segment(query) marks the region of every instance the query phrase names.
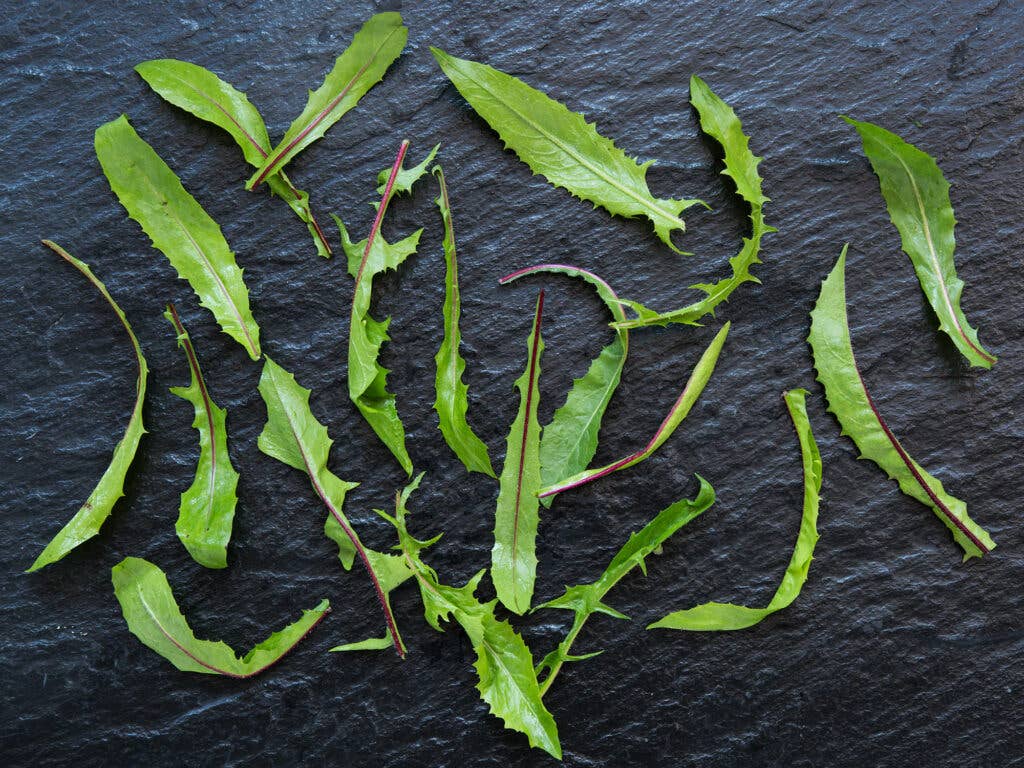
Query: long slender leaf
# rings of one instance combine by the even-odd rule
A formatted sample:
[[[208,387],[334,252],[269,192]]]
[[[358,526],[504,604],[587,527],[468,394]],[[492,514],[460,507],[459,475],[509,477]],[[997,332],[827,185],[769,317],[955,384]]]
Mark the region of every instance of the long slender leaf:
[[[236,491],[239,475],[232,466],[227,447],[226,411],[213,402],[202,374],[195,350],[173,304],[169,304],[164,315],[176,330],[178,345],[185,352],[191,375],[189,387],[173,387],[169,391],[194,405],[193,427],[199,432],[200,450],[194,482],[181,496],[179,516],[175,526],[178,537],[195,561],[208,568],[227,568],[227,545],[230,539],[237,498]]]
[[[216,125],[228,132],[240,147],[246,160],[250,165],[259,168],[271,150],[269,136],[263,119],[244,93],[238,90],[210,71],[193,63],[172,59],[159,59],[142,62],[134,68],[154,91],[170,103],[189,112],[198,118]],[[331,248],[310,208],[308,193],[296,189],[282,171],[266,179],[272,192],[287,202],[298,217],[306,224],[319,255],[327,257],[331,256]]]
[[[338,58],[333,68],[317,91],[310,92],[305,108],[293,122],[279,144],[269,154],[247,183],[247,189],[253,189],[272,174],[278,172],[300,152],[324,135],[328,129],[357,104],[364,94],[382,79],[387,70],[400,54],[406,43],[408,33],[399,13],[389,12],[373,15],[355,35],[350,45]]]
[[[581,486],[619,470],[638,464],[651,456],[672,434],[686,416],[699,397],[713,372],[731,324],[727,322],[714,338],[699,360],[684,388],[661,424],[645,447],[619,460],[600,468],[586,470],[556,483],[542,488],[538,494],[542,498]]]
[[[930,507],[950,530],[956,542],[964,551],[964,560],[989,552],[995,545],[989,534],[968,516],[966,504],[945,491],[940,481],[929,474],[909,456],[882,417],[867,390],[857,366],[852,347],[847,317],[845,285],[845,262],[847,249],[845,245],[836,265],[823,284],[811,318],[810,344],[819,381],[823,384],[830,411],[837,417],[843,433],[853,440],[863,456],[876,464],[892,479],[896,480],[902,492]]]
[[[137,339],[125,315],[102,283],[85,263],[77,259],[51,240],[43,240],[44,244],[72,265],[88,279],[110,305],[125,329],[131,344],[138,368],[135,403],[123,436],[116,446],[107,468],[84,504],[44,548],[27,572],[32,572],[59,560],[76,547],[97,534],[119,498],[123,497],[125,477],[134,459],[142,435],[146,433],[142,418],[142,409],[145,396],[148,367]]]
[[[844,117],[860,134],[865,152],[878,178],[891,220],[901,235],[902,248],[911,260],[921,286],[939,321],[940,330],[946,333],[972,366],[991,368],[997,359],[981,346],[976,330],[970,326],[960,306],[964,283],[957,275],[954,260],[955,239],[954,234],[955,220],[949,194],[950,185],[931,156],[877,125]]]
[[[738,194],[750,206],[751,236],[743,239],[740,252],[729,260],[732,274],[713,283],[694,284],[689,287],[701,291],[705,294],[703,299],[673,311],[658,313],[632,301],[624,302],[638,313],[638,317],[614,324],[619,328],[633,328],[652,325],[663,326],[673,323],[696,325],[701,318],[714,312],[742,284],[748,282],[760,282],[750,271],[751,267],[760,263],[759,256],[762,238],[767,234],[778,231],[765,223],[763,207],[770,200],[762,192],[762,180],[758,173],[758,166],[762,158],[756,156],[749,150],[749,137],[743,133],[742,124],[732,108],[712,91],[702,79],[693,74],[690,83],[691,104],[698,110],[702,130],[717,141],[724,150],[724,167],[722,174],[733,179]]]
[[[219,226],[184,188],[175,174],[140,136],[123,116],[98,128],[95,135],[95,151],[110,185],[130,217],[139,223],[157,249],[164,253],[181,278],[187,280],[199,298],[201,304],[213,313],[223,331],[240,343],[254,361],[260,357],[259,329],[250,311],[248,293],[242,274]]]
[[[300,386],[292,375],[267,357],[259,383],[259,390],[267,406],[268,419],[258,439],[260,451],[290,466],[305,471],[314,489],[344,536],[332,535],[333,524],[328,523],[325,531],[340,547],[339,556],[348,569],[357,556],[367,571],[384,615],[386,630],[397,653],[403,658],[406,651],[395,621],[388,596],[391,573],[383,568],[378,572],[376,554],[365,546],[342,510],[345,494],[359,484],[341,480],[326,468],[332,442],[325,426],[312,415],[309,405],[310,391]]]
[[[606,408],[619,384],[628,351],[628,331],[619,329],[611,344],[605,346],[593,361],[584,376],[575,380],[563,405],[555,411],[552,421],[544,427],[540,448],[541,485],[546,486],[585,470],[596,453],[601,422]],[[595,274],[574,266],[558,264],[544,264],[519,270],[499,280],[503,285],[525,276],[543,272],[558,273],[581,278],[593,286],[616,320],[625,320],[625,315],[618,297],[608,284]],[[555,496],[547,496],[540,500],[545,507],[550,507]]]
[[[542,290],[537,301],[534,321],[527,342],[528,355],[525,370],[515,383],[520,395],[519,411],[509,430],[505,459],[499,482],[499,492],[496,509],[491,575],[499,600],[511,611],[521,614],[529,609],[534,587],[537,562],[535,546],[539,516],[539,502],[537,492],[541,484],[539,447],[541,431],[538,419],[540,362],[544,347],[541,330],[544,295]]]
[[[643,216],[650,220],[658,237],[673,250],[680,252],[671,239],[671,232],[685,229],[680,212],[701,201],[686,199],[660,199],[653,197],[647,185],[646,172],[652,161],[641,164],[629,157],[582,116],[514,77],[486,65],[454,57],[433,46],[432,51],[441,68],[474,110],[497,132],[507,148],[512,149],[535,173],[543,175],[553,186],[564,188],[575,196],[605,208],[609,213],[629,218]]]
[[[818,536],[816,528],[822,479],[821,457],[815,441],[806,409],[806,390],[796,389],[784,393],[784,398],[798,437],[802,456],[804,493],[802,518],[794,550],[782,580],[769,604],[763,608],[753,608],[741,605],[712,602],[671,613],[649,625],[648,629],[662,628],[698,631],[720,631],[745,629],[758,623],[768,616],[789,606],[799,594],[807,578]]]
[[[632,534],[627,542],[619,551],[598,580],[590,584],[567,587],[563,595],[533,609],[554,608],[570,610],[575,614],[573,624],[563,641],[536,666],[538,676],[547,672],[540,689],[542,696],[547,692],[565,663],[583,660],[598,655],[601,651],[580,655],[571,655],[571,648],[587,620],[597,612],[620,619],[629,618],[603,602],[605,595],[624,577],[635,568],[639,567],[646,577],[646,557],[659,553],[662,545],[672,534],[709,508],[715,502],[715,493],[709,482],[697,475],[700,486],[697,496],[692,500],[681,499],[663,510],[639,532]]]
[[[257,675],[278,661],[314,628],[330,610],[329,602],[324,598],[314,609],[304,611],[300,619],[268,637],[239,659],[235,651],[223,642],[197,639],[177,604],[165,575],[156,565],[140,558],[128,557],[112,568],[112,580],[115,592],[129,629],[144,644],[165,658],[181,671],[221,675],[233,678],[247,678]]]
[[[459,352],[461,337],[459,323],[461,312],[461,303],[454,229],[448,192],[442,168],[436,165],[433,170],[438,180],[440,193],[435,202],[439,209],[444,227],[443,247],[446,265],[444,315],[444,336],[435,358],[436,369],[435,382],[436,397],[434,407],[438,414],[440,430],[446,442],[467,469],[495,477],[487,447],[473,431],[467,422],[468,398],[468,387],[462,379],[466,364]]]

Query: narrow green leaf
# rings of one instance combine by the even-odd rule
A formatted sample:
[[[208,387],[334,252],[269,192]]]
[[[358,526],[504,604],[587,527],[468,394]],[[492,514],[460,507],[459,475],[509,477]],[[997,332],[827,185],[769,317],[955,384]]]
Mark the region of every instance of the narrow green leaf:
[[[201,304],[213,313],[223,331],[243,345],[254,361],[260,357],[259,329],[250,311],[248,293],[242,273],[218,225],[186,190],[173,172],[147,143],[138,136],[125,115],[96,129],[95,151],[111,187],[130,217],[139,223],[157,249],[164,253],[181,278],[187,280],[199,298]]]
[[[510,610],[520,615],[529,609],[534,587],[537,562],[535,546],[539,516],[539,502],[537,492],[541,484],[541,472],[539,451],[541,430],[538,420],[540,362],[544,347],[541,330],[544,295],[542,290],[537,301],[534,322],[527,341],[528,357],[524,371],[514,384],[520,394],[520,407],[508,434],[505,460],[499,481],[500,488],[497,500],[491,574],[498,598]]]
[[[88,265],[74,257],[58,245],[48,240],[42,240],[44,244],[72,265],[91,282],[111,306],[127,333],[135,356],[138,369],[135,403],[123,436],[114,449],[110,463],[86,501],[78,511],[51,540],[26,572],[32,572],[59,560],[76,547],[99,533],[101,526],[109,516],[117,500],[123,496],[125,477],[134,459],[142,435],[146,433],[142,419],[142,409],[145,396],[148,367],[137,339],[124,313],[110,295],[105,286],[92,272]]]
[[[594,124],[587,123],[584,117],[516,78],[486,65],[454,57],[433,46],[432,51],[441,68],[474,110],[497,132],[507,148],[511,149],[536,173],[542,175],[554,186],[564,188],[574,196],[605,208],[609,213],[629,218],[643,216],[650,220],[658,237],[670,248],[681,253],[671,240],[671,232],[685,230],[680,213],[700,200],[654,199],[647,185],[646,171],[653,161],[640,164],[628,156],[611,141],[598,133]]]
[[[571,655],[570,650],[582,628],[592,614],[601,613],[620,619],[629,618],[602,602],[606,594],[625,576],[635,568],[640,568],[646,576],[645,558],[652,554],[658,554],[663,543],[680,528],[708,509],[715,502],[715,493],[709,482],[697,475],[700,486],[697,496],[692,500],[681,499],[663,510],[639,532],[632,534],[627,542],[619,551],[599,579],[593,583],[568,587],[563,595],[533,609],[552,608],[571,610],[575,613],[573,625],[562,642],[537,665],[537,675],[547,672],[541,687],[542,696],[550,688],[564,663],[590,658],[598,654]]]
[[[364,94],[382,79],[387,70],[400,54],[406,43],[408,33],[399,13],[389,12],[373,15],[355,35],[350,45],[338,58],[333,68],[318,90],[310,92],[305,108],[293,122],[280,143],[269,154],[247,183],[247,189],[253,189],[272,174],[278,172],[300,152],[324,135],[328,129],[357,104]]]
[[[371,550],[364,545],[342,510],[345,494],[359,484],[341,480],[326,468],[332,442],[325,426],[312,415],[309,405],[310,391],[300,386],[292,374],[284,370],[268,357],[265,362],[258,388],[267,407],[268,419],[258,439],[258,446],[262,452],[292,467],[305,471],[315,491],[350,544],[352,554],[348,559],[348,568],[356,555],[363,564],[371,580],[385,619],[386,629],[399,656],[404,658],[405,649],[390,606],[388,575],[377,571]],[[325,531],[337,543],[341,537],[332,536],[330,527]],[[339,556],[345,564],[345,552],[341,551]]]
[[[955,219],[949,196],[950,185],[932,157],[895,134],[869,122],[860,122],[844,116],[844,120],[855,128],[861,136],[864,150],[878,178],[891,220],[901,235],[902,249],[910,258],[922,289],[939,321],[939,327],[952,341],[972,366],[991,368],[997,358],[981,347],[976,330],[970,326],[959,305],[964,285],[957,275],[954,260],[955,239],[954,235]]]
[[[650,310],[635,302],[624,302],[638,313],[639,317],[614,324],[618,328],[633,328],[652,325],[663,326],[673,323],[697,325],[699,320],[710,313],[713,317],[716,308],[730,297],[734,290],[746,282],[760,282],[749,270],[758,263],[762,236],[778,231],[764,222],[763,206],[770,200],[762,192],[762,180],[758,173],[758,166],[762,159],[749,150],[749,137],[743,133],[741,122],[731,107],[713,92],[701,78],[693,74],[690,83],[691,104],[698,110],[702,130],[717,141],[724,150],[724,168],[721,173],[734,181],[738,195],[750,206],[751,236],[743,239],[740,252],[729,260],[732,274],[713,283],[702,283],[689,286],[706,294],[703,299],[676,310],[660,313]]]
[[[852,347],[847,317],[845,286],[845,261],[848,245],[844,247],[836,265],[822,285],[820,294],[811,316],[810,344],[819,381],[823,384],[830,411],[836,415],[844,434],[853,440],[863,456],[876,464],[892,479],[896,480],[902,492],[930,507],[950,530],[957,543],[964,551],[964,561],[988,552],[996,546],[989,534],[969,517],[965,502],[946,493],[940,481],[929,474],[910,457],[883,419],[866,388],[857,366]]]
[[[168,660],[179,670],[207,674],[217,674],[235,678],[247,678],[257,675],[278,661],[314,628],[331,609],[325,598],[313,610],[306,610],[298,621],[271,635],[240,658],[233,649],[223,642],[197,639],[177,604],[166,577],[160,568],[144,559],[129,557],[112,568],[112,580],[115,592],[129,629],[144,644]]]
[[[444,336],[435,358],[436,369],[435,382],[436,397],[434,407],[438,414],[440,431],[448,445],[467,469],[496,477],[486,446],[473,431],[467,422],[468,398],[468,386],[462,379],[466,364],[459,352],[461,337],[459,326],[461,304],[454,230],[448,193],[442,168],[436,165],[433,170],[438,180],[440,193],[436,201],[444,226],[443,246],[446,265],[444,315]]]
[[[753,608],[741,605],[712,602],[668,614],[660,620],[649,625],[648,629],[661,628],[700,631],[717,631],[745,629],[758,623],[769,615],[787,607],[796,599],[806,581],[818,535],[816,527],[822,478],[821,456],[815,441],[806,409],[806,390],[796,389],[784,393],[784,398],[798,437],[802,457],[804,493],[801,523],[793,553],[782,580],[769,604],[763,608]]]
[[[552,421],[544,427],[540,448],[541,485],[546,486],[585,470],[596,453],[601,422],[606,408],[619,384],[628,351],[628,331],[617,329],[615,339],[593,360],[586,374],[574,381],[564,404],[556,410]],[[595,274],[577,267],[558,264],[543,264],[514,272],[498,281],[505,284],[525,276],[542,272],[560,273],[581,278],[593,286],[616,320],[625,320],[620,300],[608,284]],[[549,508],[555,496],[547,496],[540,501]]]
[[[172,59],[160,59],[143,62],[135,67],[136,72],[166,101],[228,132],[240,147],[248,164],[259,168],[271,150],[270,140],[263,119],[245,94],[205,68],[188,62]],[[308,193],[296,189],[281,171],[269,177],[268,183],[272,192],[287,202],[298,217],[306,224],[319,255],[327,257],[331,256],[331,248],[310,209]]]
[[[237,498],[236,491],[239,475],[232,466],[227,447],[226,411],[213,402],[202,374],[195,350],[173,304],[169,304],[164,315],[176,330],[178,345],[185,353],[191,374],[189,387],[172,387],[169,391],[194,405],[193,427],[199,432],[200,452],[193,484],[181,496],[179,516],[175,526],[178,537],[195,561],[208,568],[227,568],[227,545],[230,539]]]
[[[543,487],[539,492],[539,496],[543,498],[575,488],[625,468],[633,466],[650,457],[672,434],[686,416],[701,394],[713,372],[731,324],[727,321],[703,353],[685,386],[660,426],[644,448],[617,461],[600,468],[585,470],[551,485]]]

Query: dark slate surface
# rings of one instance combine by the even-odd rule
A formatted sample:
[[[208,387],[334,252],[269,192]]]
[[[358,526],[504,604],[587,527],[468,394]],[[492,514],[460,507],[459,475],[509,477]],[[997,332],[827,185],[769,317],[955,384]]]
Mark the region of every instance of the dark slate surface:
[[[323,216],[339,211],[359,234],[370,225],[373,176],[409,136],[414,160],[440,140],[461,242],[465,345],[474,423],[500,463],[538,281],[500,289],[495,279],[516,267],[558,258],[594,268],[623,293],[663,308],[679,305],[687,284],[721,273],[743,230],[744,212],[720,178],[717,148],[699,136],[685,85],[696,70],[739,111],[760,155],[777,235],[766,241],[760,286],[746,286],[722,312],[736,326],[710,388],[681,430],[651,461],[561,499],[541,524],[539,597],[553,597],[565,583],[595,578],[624,538],[671,500],[694,493],[696,471],[716,485],[720,502],[610,599],[637,621],[593,620],[578,647],[608,653],[567,670],[549,696],[570,765],[865,766],[1022,764],[1020,698],[1024,684],[1019,452],[1022,429],[1021,138],[1024,134],[1023,23],[1017,3],[839,2],[754,3],[426,3],[403,6],[411,44],[382,84],[289,169]],[[456,631],[436,635],[419,618],[418,599],[407,587],[394,600],[411,655],[326,655],[327,647],[377,632],[380,618],[363,575],[340,573],[305,478],[256,451],[264,410],[255,388],[259,370],[213,322],[113,198],[91,150],[94,128],[124,111],[222,226],[246,273],[267,351],[314,389],[313,408],[336,438],[331,467],[361,484],[348,508],[374,546],[392,543],[369,509],[385,505],[404,477],[346,400],[344,355],[350,283],[341,263],[317,260],[303,227],[280,201],[242,189],[249,172],[229,138],[161,102],[130,70],[141,59],[172,56],[203,63],[248,92],[278,138],[374,5],[254,2],[102,3],[10,3],[0,24],[2,279],[0,310],[7,362],[0,422],[2,608],[0,746],[4,765],[257,766],[261,765],[518,766],[554,764],[488,715],[475,693],[470,649]],[[701,256],[684,260],[659,245],[643,223],[615,220],[530,176],[433,66],[428,43],[499,66],[582,111],[631,154],[660,160],[649,176],[657,195],[706,197],[715,213],[693,212],[681,243]],[[376,312],[395,315],[386,355],[415,463],[429,474],[415,505],[418,533],[447,532],[430,561],[454,584],[488,563],[495,484],[466,474],[442,443],[432,410],[432,359],[441,329],[440,228],[428,184],[393,207],[392,236],[426,225],[420,254],[376,289]],[[840,436],[810,371],[807,313],[844,240],[849,240],[853,338],[870,388],[912,454],[964,499],[1000,545],[990,558],[963,566],[949,535],[929,510],[906,498]],[[1000,361],[989,374],[967,370],[930,315],[855,137],[838,112],[882,123],[933,154],[952,182],[966,313]],[[245,649],[326,595],[335,612],[277,668],[248,683],[180,673],[129,635],[110,587],[109,568],[126,555],[146,556],[164,568],[195,631]],[[188,405],[166,392],[188,376],[161,307],[178,302],[219,402],[230,410],[232,456],[243,477],[228,571],[207,572],[190,561],[172,531],[180,492],[190,484],[197,448]],[[799,457],[779,392],[800,385],[811,387],[810,410],[826,463],[819,550],[805,592],[792,608],[749,631],[718,636],[644,631],[644,621],[709,598],[766,602],[786,565],[800,515]],[[123,500],[97,538],[38,575],[20,574],[86,496],[103,469],[130,407],[133,372],[121,331],[97,293],[37,242],[53,237],[93,266],[132,319],[153,370],[144,441]],[[605,425],[599,459],[611,459],[645,442],[713,331],[713,327],[635,333],[632,359]],[[609,336],[603,309],[587,287],[566,279],[549,280],[542,419]],[[539,656],[559,640],[568,616],[542,614],[519,624]]]

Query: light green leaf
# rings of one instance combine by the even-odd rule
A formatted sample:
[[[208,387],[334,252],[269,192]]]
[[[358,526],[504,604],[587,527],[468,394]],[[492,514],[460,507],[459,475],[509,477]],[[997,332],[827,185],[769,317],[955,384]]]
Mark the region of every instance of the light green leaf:
[[[398,631],[388,596],[391,572],[378,572],[370,549],[365,546],[342,510],[346,493],[358,485],[341,479],[328,470],[327,463],[332,442],[325,426],[312,415],[309,405],[310,391],[300,386],[292,375],[267,357],[258,387],[267,408],[268,419],[258,439],[258,446],[262,452],[292,467],[305,471],[315,491],[337,524],[337,530],[330,525],[325,527],[325,533],[339,544],[339,556],[346,568],[350,568],[354,558],[358,556],[371,580],[385,619],[386,629],[399,656],[404,657],[406,650]],[[350,544],[342,545],[341,532]]]
[[[715,502],[715,492],[709,483],[698,475],[700,486],[697,496],[691,501],[684,499],[676,502],[662,511],[640,531],[631,535],[628,541],[619,551],[599,579],[591,584],[567,587],[563,595],[534,609],[555,608],[573,611],[575,615],[573,625],[562,642],[537,665],[537,675],[547,672],[541,687],[542,696],[550,688],[564,663],[592,658],[596,653],[575,656],[570,654],[571,647],[588,619],[596,612],[620,619],[629,618],[602,602],[606,594],[625,576],[636,567],[646,575],[645,558],[652,554],[658,554],[663,543],[680,528],[708,509]]]
[[[95,151],[110,185],[131,218],[138,222],[152,241],[153,246],[164,253],[181,278],[187,280],[199,298],[201,304],[213,313],[223,331],[243,345],[254,361],[260,357],[259,329],[250,311],[248,293],[242,273],[218,225],[186,190],[173,172],[146,142],[140,138],[123,114],[123,116],[98,128],[95,135]]]
[[[459,326],[461,306],[455,239],[448,193],[442,168],[435,165],[434,172],[440,185],[440,193],[436,201],[444,226],[443,246],[446,264],[444,314],[444,336],[435,358],[436,369],[435,382],[436,397],[434,406],[439,418],[439,427],[447,444],[470,472],[476,471],[495,477],[486,446],[473,431],[466,419],[468,407],[468,387],[462,379],[466,363],[459,353],[461,338]]]
[[[247,162],[258,169],[271,150],[270,140],[263,119],[246,95],[205,68],[188,62],[171,59],[161,59],[143,62],[135,67],[136,72],[166,101],[228,132],[240,147]],[[306,224],[320,256],[330,257],[331,249],[310,209],[308,193],[296,189],[281,171],[269,177],[267,181],[272,192],[287,202],[298,217]]]
[[[600,468],[586,470],[540,489],[539,496],[543,498],[575,488],[625,468],[633,466],[649,458],[673,433],[689,412],[700,396],[713,372],[731,324],[727,321],[703,353],[681,393],[658,429],[644,448],[617,461]]]
[[[713,317],[716,308],[730,297],[733,291],[746,282],[761,282],[749,272],[752,266],[760,263],[759,255],[762,237],[777,230],[764,222],[763,207],[770,199],[763,195],[758,168],[762,158],[756,156],[749,150],[749,137],[743,133],[741,122],[731,107],[713,92],[701,78],[693,74],[690,83],[691,104],[698,110],[702,130],[717,141],[724,150],[724,168],[721,174],[729,177],[734,181],[738,195],[750,206],[751,236],[743,239],[740,252],[729,260],[733,275],[711,283],[696,284],[689,286],[706,294],[703,299],[676,310],[658,313],[631,301],[624,302],[637,312],[638,317],[614,324],[618,328],[633,328],[652,325],[663,326],[673,323],[697,325],[699,320],[710,313]]]
[[[51,241],[43,240],[44,244],[80,271],[99,291],[110,305],[128,334],[138,366],[135,403],[124,434],[116,446],[109,465],[86,501],[78,511],[51,540],[26,572],[32,572],[59,560],[76,547],[99,533],[101,526],[109,516],[117,500],[123,496],[125,477],[134,459],[142,435],[146,433],[142,419],[142,409],[145,396],[148,367],[137,339],[124,313],[110,295],[105,286],[92,272],[88,266]]]
[[[954,260],[955,239],[954,235],[955,219],[949,196],[950,185],[931,156],[877,125],[844,117],[860,134],[865,152],[878,178],[891,220],[901,235],[902,249],[909,256],[922,288],[939,321],[939,325],[972,366],[990,368],[997,359],[981,347],[976,330],[969,325],[959,305],[964,285],[957,275]]]
[[[768,616],[789,606],[797,597],[806,581],[818,535],[816,527],[822,478],[822,462],[806,410],[806,390],[796,389],[784,393],[784,398],[798,437],[802,457],[804,493],[801,523],[793,553],[782,580],[769,604],[763,608],[713,602],[674,612],[649,625],[647,629],[662,628],[701,631],[739,630],[753,626]]]
[[[863,456],[881,467],[890,478],[896,480],[902,492],[930,507],[949,529],[964,552],[964,560],[989,552],[995,545],[988,533],[969,518],[965,502],[946,493],[940,481],[929,474],[910,457],[883,419],[866,388],[855,361],[847,318],[845,286],[845,261],[847,250],[845,245],[838,262],[822,286],[815,308],[811,313],[811,330],[809,338],[819,381],[823,384],[830,411],[836,415],[844,434],[854,441]]]
[[[701,201],[653,198],[646,181],[646,171],[653,161],[640,164],[628,156],[611,141],[598,133],[594,124],[587,123],[584,117],[516,78],[486,65],[454,57],[433,46],[432,51],[441,68],[474,110],[497,132],[507,148],[511,149],[536,173],[542,175],[554,186],[564,188],[575,196],[605,208],[610,214],[631,218],[644,215],[652,222],[656,235],[673,250],[681,253],[672,242],[671,232],[685,230],[680,212]]]
[[[313,610],[306,610],[298,621],[271,635],[241,658],[224,642],[197,639],[177,604],[166,577],[160,568],[143,559],[128,557],[112,568],[112,583],[129,630],[145,644],[183,671],[222,675],[234,678],[247,678],[257,675],[278,661],[314,628],[331,609],[325,598]]]
[[[179,346],[185,353],[191,374],[189,387],[172,387],[169,391],[194,405],[193,427],[199,432],[200,452],[193,484],[181,496],[179,516],[175,526],[178,537],[196,562],[208,568],[227,568],[227,545],[230,539],[237,498],[236,491],[239,475],[232,466],[227,447],[226,411],[213,402],[202,374],[195,350],[174,306],[169,304],[164,316],[175,329]]]
[[[351,43],[338,59],[320,87],[310,93],[304,110],[293,122],[279,144],[269,154],[247,183],[247,189],[253,189],[273,173],[277,173],[300,152],[324,135],[328,129],[357,104],[364,94],[382,79],[387,70],[400,54],[406,43],[408,31],[398,13],[389,12],[373,15],[355,35]]]
[[[524,371],[514,384],[520,394],[520,407],[508,434],[505,460],[499,480],[499,491],[496,509],[491,575],[499,600],[511,611],[521,614],[529,609],[535,582],[537,561],[535,547],[539,517],[537,492],[541,483],[539,446],[541,430],[538,420],[540,362],[544,347],[541,330],[544,295],[542,290],[537,301],[534,321],[527,341],[528,357]]]

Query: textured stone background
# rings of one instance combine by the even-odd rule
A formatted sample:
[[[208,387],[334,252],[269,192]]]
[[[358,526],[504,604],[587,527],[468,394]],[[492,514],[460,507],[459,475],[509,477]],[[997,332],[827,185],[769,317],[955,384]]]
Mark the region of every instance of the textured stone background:
[[[595,577],[625,538],[671,500],[693,493],[698,471],[717,487],[719,502],[610,599],[636,621],[592,620],[577,648],[608,653],[568,669],[549,695],[569,765],[825,766],[1021,765],[1024,670],[1020,496],[1022,304],[1020,196],[1024,101],[1023,18],[1017,2],[831,2],[667,2],[638,3],[404,3],[410,46],[382,84],[288,170],[325,219],[335,210],[360,234],[370,225],[373,177],[408,136],[414,161],[440,140],[459,234],[472,421],[500,464],[536,288],[549,285],[542,421],[608,337],[605,312],[588,287],[560,277],[500,289],[495,280],[516,267],[557,258],[591,267],[623,293],[660,308],[679,305],[689,283],[721,273],[743,230],[745,212],[720,180],[718,149],[699,135],[685,83],[697,71],[740,113],[762,163],[776,235],[766,241],[761,286],[747,285],[720,314],[735,323],[716,377],[687,422],[651,461],[560,499],[542,521],[538,597]],[[475,691],[470,649],[456,630],[437,635],[424,624],[410,587],[394,597],[411,655],[326,655],[327,647],[377,632],[380,618],[363,575],[340,573],[305,477],[256,451],[265,411],[255,388],[259,369],[214,323],[112,196],[91,148],[98,124],[125,112],[223,228],[245,271],[268,352],[315,390],[311,406],[336,438],[331,467],[361,484],[347,507],[375,547],[392,543],[369,509],[385,505],[404,476],[346,400],[344,355],[350,283],[341,262],[317,259],[303,227],[279,200],[242,189],[249,171],[229,137],[161,102],[131,70],[143,59],[175,56],[204,64],[249,93],[277,139],[362,21],[379,8],[371,3],[117,2],[10,3],[0,24],[2,321],[6,367],[0,423],[3,600],[0,604],[0,748],[4,765],[255,765],[522,766],[554,763],[487,714]],[[659,160],[649,176],[655,194],[707,198],[715,213],[692,211],[682,244],[699,255],[685,260],[659,244],[643,223],[614,219],[531,176],[434,67],[428,44],[497,65],[583,112],[631,154]],[[454,584],[488,563],[495,484],[466,474],[441,441],[432,410],[432,357],[440,336],[443,265],[431,184],[392,207],[391,236],[426,226],[420,254],[377,286],[376,312],[395,316],[386,355],[415,463],[429,475],[414,505],[417,533],[447,532],[430,561]],[[848,275],[854,343],[870,388],[911,453],[964,499],[1000,545],[991,557],[963,566],[945,528],[841,439],[810,371],[807,312],[845,240],[852,241]],[[856,137],[838,113],[882,123],[933,154],[952,182],[966,314],[1001,361],[988,374],[967,370],[928,311]],[[163,567],[195,631],[245,649],[326,595],[336,610],[284,663],[249,683],[180,673],[129,635],[110,587],[109,568],[126,555],[145,556]],[[243,478],[228,571],[205,571],[190,560],[173,533],[179,493],[190,484],[197,449],[189,405],[166,392],[188,375],[162,311],[166,299],[179,303],[217,400],[230,411],[232,457]],[[745,632],[717,635],[644,631],[645,621],[710,598],[765,603],[783,573],[798,525],[801,495],[798,451],[779,394],[806,385],[826,467],[820,544],[806,589],[792,608]],[[133,321],[152,368],[144,441],[124,498],[98,538],[38,575],[20,574],[94,486],[125,423],[134,376],[123,335],[96,291],[37,242],[49,236],[92,265]],[[645,442],[716,327],[638,332],[621,390],[609,410],[598,459],[610,460]],[[569,616],[547,612],[519,624],[539,657],[561,637]]]

